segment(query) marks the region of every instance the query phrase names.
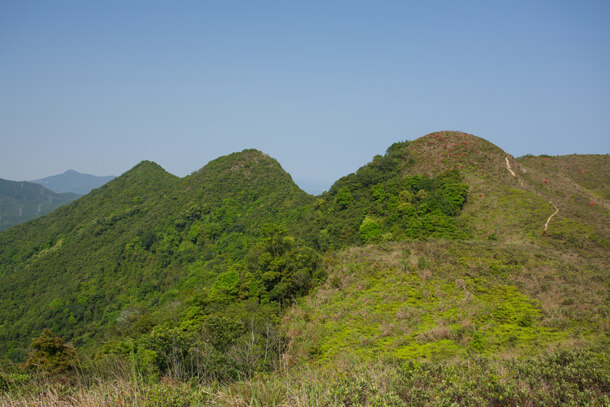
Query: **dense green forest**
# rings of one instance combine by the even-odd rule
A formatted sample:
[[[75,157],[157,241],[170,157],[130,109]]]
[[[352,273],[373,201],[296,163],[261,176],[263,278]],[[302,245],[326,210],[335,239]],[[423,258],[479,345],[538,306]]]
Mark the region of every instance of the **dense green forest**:
[[[480,377],[499,374],[506,362],[491,359],[500,352],[514,358],[525,380],[555,361],[555,356],[518,363],[521,356],[579,344],[590,353],[574,355],[549,376],[549,383],[570,367],[596,384],[579,400],[603,398],[608,393],[607,336],[607,248],[609,213],[602,196],[592,205],[575,192],[568,208],[559,201],[581,180],[567,177],[550,189],[537,178],[543,169],[511,175],[506,166],[520,168],[520,163],[486,141],[464,133],[440,132],[409,142],[398,142],[354,173],[341,178],[324,194],[314,197],[301,190],[275,160],[255,149],[220,157],[185,178],[174,177],[153,162],[144,161],[116,179],[48,215],[0,233],[0,354],[7,366],[27,366],[29,370],[69,376],[71,371],[109,371],[112,361],[128,361],[131,371],[148,381],[170,377],[183,383],[244,383],[259,387],[262,375],[312,365],[325,375],[350,359],[352,364],[405,381],[430,380],[432,361],[449,370],[448,359],[489,358],[481,365],[461,365],[450,372],[433,374],[446,380],[473,368]],[[562,212],[543,237],[540,229],[549,215],[550,199],[560,205]],[[18,386],[21,380],[17,373],[5,376],[4,386]],[[579,364],[583,361],[602,370],[592,374]],[[392,360],[390,365],[371,367],[380,359]],[[280,385],[295,389],[302,385],[288,381]],[[514,396],[513,400],[527,400],[527,392]],[[578,299],[584,289],[589,294],[585,302]],[[468,397],[483,397],[477,390]],[[373,391],[361,388],[367,398]]]

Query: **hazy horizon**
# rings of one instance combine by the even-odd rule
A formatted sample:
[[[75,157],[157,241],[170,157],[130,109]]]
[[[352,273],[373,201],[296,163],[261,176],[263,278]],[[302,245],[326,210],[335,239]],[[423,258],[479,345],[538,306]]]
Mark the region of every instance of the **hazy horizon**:
[[[302,188],[307,183],[328,184],[357,169],[396,141],[411,140],[437,130],[459,130],[485,138],[515,156],[544,153],[554,155],[610,152],[610,138],[604,133],[610,126],[610,50],[609,3],[600,1],[568,2],[453,3],[447,2],[366,4],[362,2],[309,2],[305,4],[230,2],[220,4],[137,2],[84,3],[69,1],[54,3],[39,2],[0,4],[0,139],[0,179],[32,180],[63,173],[68,169],[100,176],[119,175],[143,160],[154,161],[173,174],[183,177],[219,156],[254,147],[274,157]]]

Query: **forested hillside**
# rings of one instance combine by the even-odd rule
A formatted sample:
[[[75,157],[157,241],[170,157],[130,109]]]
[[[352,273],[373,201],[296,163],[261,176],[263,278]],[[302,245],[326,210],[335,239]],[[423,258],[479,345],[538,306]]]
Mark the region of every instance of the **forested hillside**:
[[[525,157],[516,159],[485,140],[460,132],[436,132],[415,140],[396,143],[359,170],[338,180],[326,193],[315,197],[302,192],[274,159],[253,149],[215,159],[187,177],[179,178],[146,161],[84,197],[41,218],[0,233],[0,352],[6,360],[47,371],[54,367],[67,375],[77,356],[88,370],[127,359],[131,370],[148,379],[168,377],[183,382],[238,384],[233,387],[203,391],[230,405],[248,392],[280,386],[276,404],[306,405],[304,391],[320,392],[323,386],[302,370],[312,368],[336,381],[344,364],[404,381],[415,380],[424,388],[434,381],[427,369],[442,369],[446,381],[456,372],[470,372],[481,380],[501,373],[514,360],[522,362],[523,381],[536,376],[538,367],[556,363],[552,351],[584,349],[587,355],[569,353],[568,362],[548,372],[549,390],[567,368],[592,385],[578,400],[607,400],[608,382],[608,242],[610,235],[608,156]],[[344,394],[318,394],[340,404],[373,404],[374,389],[349,383]],[[396,406],[413,399],[419,405],[433,404],[434,395],[406,393],[392,386],[377,402]],[[502,387],[507,401],[539,400],[536,405],[572,391],[560,388],[539,394],[523,387],[521,393]],[[41,358],[43,344],[60,340],[57,335],[79,350]],[[487,393],[479,384],[463,385],[473,403]],[[509,386],[514,376],[506,374],[497,386]],[[290,372],[310,378],[308,383],[293,380]],[[262,372],[287,374],[264,380]],[[584,365],[595,366],[597,374],[586,370]]]

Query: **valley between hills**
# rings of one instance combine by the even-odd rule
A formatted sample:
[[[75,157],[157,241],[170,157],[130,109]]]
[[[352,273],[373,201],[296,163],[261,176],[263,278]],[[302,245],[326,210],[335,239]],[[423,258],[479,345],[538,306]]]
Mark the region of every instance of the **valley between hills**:
[[[144,161],[108,183],[46,215],[0,232],[0,405],[76,405],[232,406],[454,405],[610,405],[610,255],[610,160],[609,155],[513,156],[484,139],[461,132],[443,131],[396,143],[355,172],[337,180],[327,192],[315,197],[301,190],[274,159],[254,149],[219,157],[185,178],[176,177],[151,161]]]

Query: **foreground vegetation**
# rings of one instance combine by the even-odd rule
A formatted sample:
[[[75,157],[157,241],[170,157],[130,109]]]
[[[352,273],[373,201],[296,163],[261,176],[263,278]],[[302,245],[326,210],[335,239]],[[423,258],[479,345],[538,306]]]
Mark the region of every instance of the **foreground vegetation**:
[[[355,359],[342,359],[328,368],[304,366],[227,384],[215,382],[180,381],[169,376],[159,380],[144,377],[130,365],[118,361],[104,370],[82,370],[73,376],[61,380],[38,376],[4,373],[0,375],[0,404],[10,406],[120,406],[135,405],[179,407],[207,405],[230,406],[342,406],[350,405],[391,406],[440,406],[463,405],[492,406],[601,406],[610,404],[610,387],[609,360],[602,354],[588,350],[569,351],[564,350],[526,359],[505,359],[486,357],[478,357],[457,361],[412,363],[403,364],[393,360],[366,362]]]

